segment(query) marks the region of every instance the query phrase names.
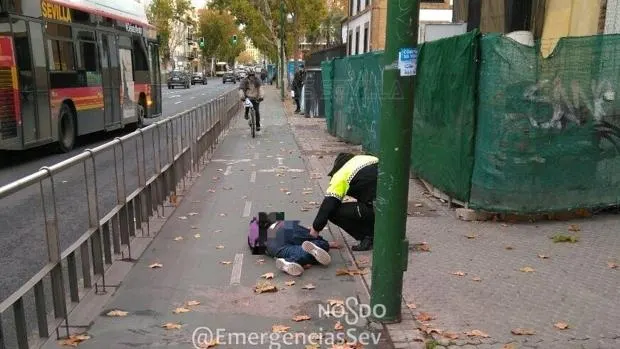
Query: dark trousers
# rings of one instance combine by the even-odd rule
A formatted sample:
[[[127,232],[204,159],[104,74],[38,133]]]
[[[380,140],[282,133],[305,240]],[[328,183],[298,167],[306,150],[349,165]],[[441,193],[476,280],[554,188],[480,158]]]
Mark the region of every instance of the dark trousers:
[[[314,257],[310,254],[302,249],[301,245],[285,245],[278,253],[277,258],[283,258],[287,261],[297,263],[301,265],[312,264],[316,264],[318,263]],[[319,247],[327,251],[329,250],[329,244],[326,240],[319,239],[315,240],[309,240],[313,243]]]
[[[254,100],[251,100],[252,103],[255,110],[255,118],[256,126],[259,127],[260,127],[260,117],[259,106],[259,102]],[[249,108],[245,108],[245,118],[248,119]]]
[[[366,237],[374,238],[374,233],[375,215],[373,206],[371,204],[367,204],[356,202],[348,202],[340,205],[337,211],[330,216],[329,219],[332,223],[338,226],[354,238],[359,241],[363,240]]]
[[[301,246],[304,241],[309,241],[328,252],[329,250],[329,242],[320,237],[314,237],[309,234],[310,230],[309,229],[299,225],[294,225],[291,229],[286,228],[279,232],[281,240],[279,246],[272,246],[267,250],[267,254],[277,258],[282,258],[289,262],[297,263],[302,265],[309,264],[317,264],[318,262],[312,255],[303,250]]]

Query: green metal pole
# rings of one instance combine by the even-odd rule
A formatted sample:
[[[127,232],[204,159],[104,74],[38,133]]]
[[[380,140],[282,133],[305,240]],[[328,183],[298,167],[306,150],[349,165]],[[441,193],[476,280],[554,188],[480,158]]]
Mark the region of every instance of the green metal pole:
[[[402,76],[398,65],[400,49],[415,48],[417,43],[419,0],[405,1],[388,0],[387,12],[386,45],[384,56],[382,107],[380,127],[380,156],[376,210],[375,234],[372,269],[371,304],[375,320],[385,323],[401,322],[401,315],[403,272],[407,269],[408,245],[405,232],[406,226],[411,146],[411,135],[414,100],[414,76]],[[383,308],[385,313],[381,314]]]
[[[285,100],[284,85],[284,71],[285,73],[284,64],[284,4],[282,0],[280,2],[280,63],[281,61],[280,68],[280,74],[279,81],[280,79],[281,100],[283,101]]]

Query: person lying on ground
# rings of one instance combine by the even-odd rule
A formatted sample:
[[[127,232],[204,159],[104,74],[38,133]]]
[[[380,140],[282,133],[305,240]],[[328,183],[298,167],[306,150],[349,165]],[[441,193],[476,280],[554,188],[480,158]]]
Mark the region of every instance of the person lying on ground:
[[[299,276],[304,272],[304,268],[307,268],[314,264],[329,265],[331,261],[331,257],[328,252],[330,248],[340,248],[336,242],[328,242],[317,233],[312,234],[310,229],[300,225],[298,220],[290,221],[277,221],[271,225],[268,230],[268,235],[266,243],[266,251],[267,255],[276,258],[276,267],[280,270],[292,276]]]

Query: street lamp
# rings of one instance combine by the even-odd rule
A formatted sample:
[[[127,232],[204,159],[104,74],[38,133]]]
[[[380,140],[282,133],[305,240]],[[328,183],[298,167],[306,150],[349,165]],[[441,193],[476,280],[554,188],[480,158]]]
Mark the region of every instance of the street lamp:
[[[281,99],[283,102],[285,98],[284,95],[284,76],[285,72],[284,59],[284,1],[280,0],[280,47],[280,83],[281,95]],[[288,22],[292,23],[294,17],[294,13],[288,13],[286,17]]]

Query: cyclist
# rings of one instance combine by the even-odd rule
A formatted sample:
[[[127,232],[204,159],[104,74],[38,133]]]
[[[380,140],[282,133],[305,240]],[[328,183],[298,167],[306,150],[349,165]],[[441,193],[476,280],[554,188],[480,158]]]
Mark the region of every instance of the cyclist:
[[[264,98],[264,89],[261,81],[259,77],[257,77],[255,72],[253,68],[249,68],[247,77],[242,80],[240,84],[239,91],[239,95],[241,100],[243,101],[247,98],[249,98],[254,108],[255,112],[256,131],[260,131],[261,128],[260,123],[260,119],[259,104]],[[248,120],[249,118],[248,113],[250,108],[245,108],[245,119]]]

